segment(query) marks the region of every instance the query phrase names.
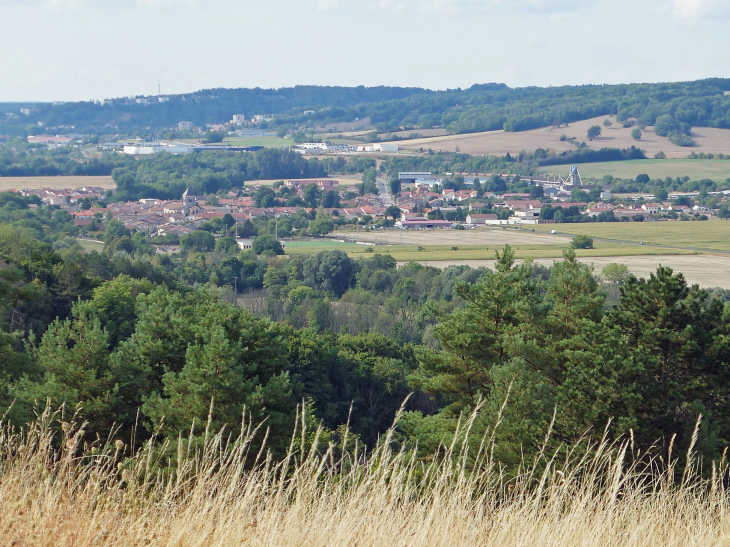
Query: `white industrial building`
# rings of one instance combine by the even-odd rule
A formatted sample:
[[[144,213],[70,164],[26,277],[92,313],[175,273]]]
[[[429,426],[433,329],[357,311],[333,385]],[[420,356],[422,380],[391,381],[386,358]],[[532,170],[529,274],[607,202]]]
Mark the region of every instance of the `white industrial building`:
[[[396,152],[400,149],[397,144],[389,143],[372,143],[374,144],[358,145],[353,150],[360,152]]]
[[[187,121],[182,121],[178,123],[178,130],[185,131],[187,131],[192,130],[193,126],[193,122]]]
[[[319,143],[302,143],[297,145],[297,147],[306,150],[321,150],[325,151],[334,147],[326,143]]]
[[[125,145],[123,149],[123,153],[130,155],[151,155],[157,153],[166,152],[172,154],[186,154],[194,152],[193,146],[182,143],[177,143],[145,142]]]

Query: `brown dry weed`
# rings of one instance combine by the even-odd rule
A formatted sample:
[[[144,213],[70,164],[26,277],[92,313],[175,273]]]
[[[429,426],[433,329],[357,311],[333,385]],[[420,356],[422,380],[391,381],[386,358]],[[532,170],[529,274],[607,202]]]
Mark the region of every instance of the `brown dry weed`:
[[[64,422],[58,435],[58,415],[48,410],[22,432],[3,425],[0,444],[0,545],[126,546],[424,546],[632,546],[726,546],[730,537],[730,499],[724,488],[725,466],[716,468],[711,479],[701,480],[692,462],[675,483],[676,467],[660,472],[656,461],[642,466],[631,464],[631,441],[610,444],[605,439],[586,450],[541,451],[539,458],[515,478],[507,480],[492,457],[490,438],[483,439],[476,453],[469,453],[467,439],[475,415],[463,419],[459,438],[432,458],[420,461],[410,452],[395,450],[392,430],[369,455],[352,442],[341,452],[330,448],[300,450],[316,433],[298,428],[286,459],[278,464],[251,449],[253,436],[263,434],[245,423],[238,436],[223,432],[209,436],[197,451],[182,437],[175,444],[152,440],[132,455],[121,440],[87,444],[81,427]]]

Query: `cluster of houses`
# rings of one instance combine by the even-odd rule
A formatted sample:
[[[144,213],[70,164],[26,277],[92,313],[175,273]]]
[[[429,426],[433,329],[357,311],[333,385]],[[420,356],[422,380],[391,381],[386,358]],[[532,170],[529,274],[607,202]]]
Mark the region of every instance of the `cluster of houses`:
[[[30,189],[23,189],[18,192],[25,196],[36,195],[40,197],[43,204],[48,205],[54,205],[75,204],[85,198],[96,201],[102,199],[106,191],[103,187],[85,186],[73,189],[69,188],[61,189],[44,188]]]
[[[193,195],[188,188],[178,200],[142,199],[136,201],[112,203],[104,207],[95,206],[89,209],[79,209],[79,202],[85,198],[101,200],[106,192],[103,188],[83,187],[74,189],[24,189],[20,193],[25,195],[38,194],[44,204],[60,206],[74,215],[76,226],[85,226],[102,219],[117,219],[132,231],[139,231],[152,235],[174,234],[184,236],[213,219],[230,215],[238,222],[264,217],[292,216],[301,211],[312,212],[311,207],[255,207],[254,198],[248,196],[238,196],[238,192],[230,192],[224,197],[219,197],[214,205],[207,203],[205,197]],[[342,201],[340,207],[328,209],[329,214],[354,220],[366,217],[376,218],[384,216],[385,210],[378,196],[370,194]],[[283,185],[302,197],[306,187],[314,183],[323,192],[336,191],[343,199],[348,192],[347,188],[341,188],[337,180],[325,179],[321,180],[286,180]],[[247,187],[251,194],[255,193],[262,185],[254,184]]]
[[[293,216],[302,211],[311,213],[311,207],[289,207],[285,206],[257,207],[252,196],[262,186],[255,183],[247,186],[248,196],[233,191],[209,204],[204,197],[194,195],[187,189],[178,200],[141,199],[133,202],[113,203],[103,207],[80,208],[79,203],[87,198],[91,201],[101,201],[107,192],[104,188],[90,186],[71,189],[24,189],[21,194],[37,194],[44,204],[61,206],[74,215],[76,226],[86,226],[104,219],[116,218],[131,230],[154,235],[174,234],[182,237],[213,219],[230,215],[238,222],[265,217]],[[451,228],[455,222],[450,214],[460,212],[461,222],[471,226],[488,225],[528,225],[548,222],[540,217],[546,202],[533,199],[526,193],[480,193],[471,189],[443,189],[432,183],[432,179],[422,179],[418,183],[410,185],[397,195],[397,208],[401,211],[395,226],[402,228]],[[293,193],[303,197],[307,187],[314,183],[323,194],[334,190],[340,197],[339,207],[327,209],[328,214],[353,221],[382,218],[393,213],[386,209],[380,196],[372,194],[353,196],[351,190],[332,179],[312,180],[284,180],[283,185]],[[563,200],[548,203],[554,209],[576,208],[583,213],[593,217],[610,212],[618,219],[674,213],[688,215],[697,214],[712,215],[713,211],[704,206],[666,205],[654,202],[617,205],[603,201],[593,204]],[[558,190],[567,194],[570,185],[563,180]],[[497,210],[501,214],[481,212],[486,208]],[[428,215],[437,210],[439,215]]]

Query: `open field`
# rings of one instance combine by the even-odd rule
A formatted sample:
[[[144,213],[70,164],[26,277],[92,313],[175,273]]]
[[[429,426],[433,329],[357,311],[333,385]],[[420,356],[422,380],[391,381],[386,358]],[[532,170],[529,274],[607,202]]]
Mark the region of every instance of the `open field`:
[[[75,188],[83,186],[96,186],[108,189],[113,189],[117,187],[113,182],[111,176],[40,176],[36,177],[0,177],[0,191],[29,188],[33,189],[42,188],[58,189],[69,188]]]
[[[315,133],[321,133],[330,134],[329,131],[338,133],[351,132],[360,132],[373,130],[374,128],[369,117],[347,122],[341,122],[326,124],[316,128]]]
[[[278,147],[282,147],[287,148],[291,147],[294,143],[293,139],[279,138],[275,136],[270,136],[266,137],[226,137],[223,142],[223,144],[233,146],[255,146]]]
[[[652,126],[642,130],[643,136],[639,142],[631,138],[631,128],[624,128],[616,122],[615,117],[602,116],[596,118],[575,122],[559,128],[550,127],[521,132],[492,131],[488,132],[427,138],[396,142],[404,151],[416,151],[420,148],[452,152],[458,147],[462,153],[477,154],[499,154],[514,153],[524,150],[532,151],[538,148],[550,149],[559,152],[576,150],[575,146],[569,142],[560,140],[561,135],[576,138],[579,143],[585,141],[589,148],[598,149],[605,147],[624,148],[635,146],[645,150],[650,157],[660,151],[664,152],[668,158],[684,158],[692,152],[719,153],[730,153],[730,130],[700,127],[693,128],[692,135],[698,145],[690,148],[676,146],[666,138],[655,135]],[[588,141],[586,135],[588,128],[593,125],[601,125],[604,134],[593,141]],[[605,128],[602,124],[607,117],[613,121],[612,127]]]
[[[444,261],[450,263],[456,260],[471,260],[490,259],[494,257],[497,250],[501,250],[504,246],[458,246],[457,251],[448,246],[423,246],[424,250],[419,250],[417,246],[393,246],[375,246],[375,252],[388,253],[401,262],[411,261],[428,263]],[[612,257],[638,255],[636,256],[679,254],[695,254],[692,251],[650,248],[636,246],[605,243],[598,242],[594,249],[576,250],[576,255],[580,257],[597,256]],[[516,258],[561,258],[567,246],[513,246]],[[353,254],[364,253],[364,250],[357,249]]]
[[[504,244],[537,246],[544,245],[558,245],[567,246],[571,239],[570,237],[545,234],[528,230],[506,229],[496,228],[478,228],[470,230],[455,230],[451,229],[439,230],[402,230],[387,230],[359,233],[359,241],[386,243],[394,245],[465,245],[480,245],[503,246]],[[337,237],[352,238],[358,236],[357,232],[339,231],[332,234]]]
[[[568,246],[569,238],[558,236],[535,238],[537,242],[524,244],[529,238],[521,238],[517,232],[511,240],[506,237],[486,243],[478,244],[458,244],[454,241],[447,243],[428,243],[426,236],[421,243],[415,241],[399,245],[396,240],[390,240],[389,244],[367,245],[342,243],[325,239],[301,242],[287,242],[286,254],[307,254],[329,249],[338,248],[355,257],[376,254],[389,254],[401,263],[411,261],[427,263],[443,261],[447,263],[466,260],[487,260],[493,258],[496,250],[501,250],[507,242],[511,245],[517,258],[559,258],[563,256],[563,252]],[[577,256],[599,256],[612,257],[616,256],[649,255],[698,254],[695,250],[672,249],[597,241],[594,249],[576,251]],[[360,241],[367,241],[367,238],[360,238]]]
[[[351,244],[343,243],[326,239],[311,241],[285,241],[285,252],[287,255],[302,254],[312,254],[324,250],[340,249],[352,254],[364,249],[364,245]]]
[[[730,177],[730,160],[703,160],[677,159],[657,160],[652,159],[648,160],[636,160],[613,162],[601,162],[581,164],[578,165],[582,177],[599,179],[606,175],[611,175],[616,178],[632,179],[643,172],[652,178],[679,177],[688,176],[693,180],[707,178],[717,181],[723,181]],[[565,165],[542,167],[541,171],[550,176],[567,175],[569,167]]]
[[[99,252],[103,251],[104,245],[103,241],[94,240],[83,238],[78,238],[76,239],[79,244],[86,252],[90,252],[95,251]]]
[[[578,258],[582,262],[593,265],[596,273],[600,273],[603,267],[610,263],[625,264],[634,275],[646,278],[657,269],[660,265],[670,267],[677,273],[681,272],[690,284],[697,284],[704,288],[718,287],[730,290],[730,257],[704,254],[698,255],[665,255],[619,256],[592,256],[581,253]],[[485,266],[491,269],[495,268],[495,260],[468,260],[430,261],[418,260],[419,263],[440,268],[444,268],[453,265],[467,265],[474,268]],[[558,259],[535,258],[534,263],[550,266]]]
[[[665,245],[676,247],[730,251],[730,222],[718,220],[712,220],[701,222],[684,222],[680,221],[648,222],[639,223],[635,222],[570,224],[552,224],[535,226],[536,231],[547,232],[554,229],[561,233],[568,234],[584,234],[596,237],[631,242],[643,242],[647,244]]]
[[[415,133],[425,138],[432,137],[444,136],[448,134],[447,130],[443,128],[438,128],[436,129],[416,129],[403,131],[393,132],[392,135],[400,137],[409,137],[410,135]]]

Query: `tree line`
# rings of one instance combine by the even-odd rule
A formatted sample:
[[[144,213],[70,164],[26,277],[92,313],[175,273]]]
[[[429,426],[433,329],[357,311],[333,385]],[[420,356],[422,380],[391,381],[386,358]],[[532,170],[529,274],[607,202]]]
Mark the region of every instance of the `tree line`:
[[[110,133],[110,126],[125,132],[166,129],[184,119],[202,126],[209,122],[226,123],[233,113],[277,115],[273,120],[261,123],[260,127],[297,131],[302,127],[359,120],[369,118],[379,132],[442,127],[453,133],[468,133],[493,130],[520,131],[567,123],[612,114],[620,121],[636,118],[641,125],[668,126],[667,136],[681,146],[688,144],[690,126],[730,127],[730,102],[724,94],[730,87],[729,79],[713,78],[698,81],[669,83],[510,88],[503,84],[476,84],[467,89],[433,91],[417,88],[377,87],[338,88],[315,86],[300,86],[275,90],[247,89],[217,89],[170,97],[167,102],[142,106],[126,99],[118,99],[103,105],[90,102],[68,103],[59,105],[33,104],[29,116],[19,114],[21,105],[0,105],[15,115],[0,123],[0,133],[23,136],[44,131],[38,122],[48,126],[73,125],[80,131],[102,134]]]

